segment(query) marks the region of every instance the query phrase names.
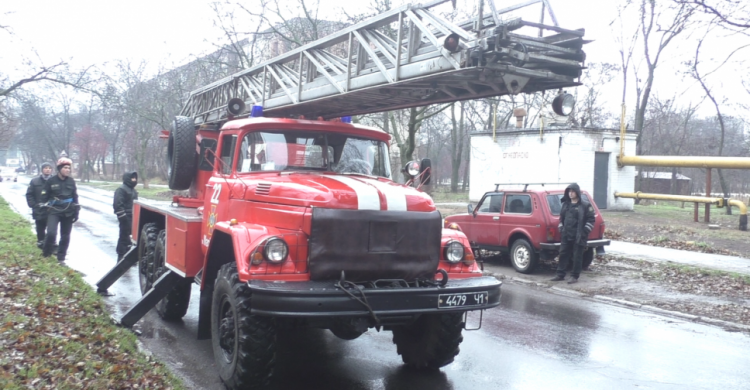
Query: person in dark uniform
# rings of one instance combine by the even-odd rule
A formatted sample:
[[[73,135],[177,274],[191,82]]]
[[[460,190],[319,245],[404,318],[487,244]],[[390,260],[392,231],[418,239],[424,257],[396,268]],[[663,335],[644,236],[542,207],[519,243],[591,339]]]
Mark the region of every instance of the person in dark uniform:
[[[71,176],[72,162],[68,157],[62,157],[57,162],[57,175],[53,176],[48,179],[42,192],[42,202],[46,203],[49,211],[46,234],[43,250],[43,257],[49,257],[52,253],[57,236],[58,224],[60,227],[60,237],[57,258],[59,262],[64,262],[69,244],[72,224],[78,220],[79,210],[77,188],[74,180]]]
[[[560,221],[558,226],[561,236],[561,244],[558,263],[557,274],[551,281],[561,281],[565,279],[566,271],[568,264],[572,256],[573,266],[571,277],[568,281],[569,284],[577,283],[582,267],[583,253],[586,248],[589,232],[593,229],[595,220],[595,213],[592,205],[582,199],[581,196],[580,188],[575,182],[566,188],[564,195],[561,200],[562,204],[560,215]]]
[[[115,191],[113,203],[114,211],[118,218],[119,224],[119,237],[116,249],[118,261],[125,255],[130,248],[131,244],[132,216],[133,201],[138,199],[138,193],[135,189],[138,177],[137,172],[127,172],[123,174],[123,184]]]
[[[46,162],[41,165],[41,174],[37,177],[31,180],[26,193],[26,198],[28,206],[32,209],[32,216],[35,222],[37,238],[37,246],[41,249],[44,244],[46,227],[47,225],[47,209],[42,201],[42,192],[44,189],[46,181],[52,176],[52,164]]]

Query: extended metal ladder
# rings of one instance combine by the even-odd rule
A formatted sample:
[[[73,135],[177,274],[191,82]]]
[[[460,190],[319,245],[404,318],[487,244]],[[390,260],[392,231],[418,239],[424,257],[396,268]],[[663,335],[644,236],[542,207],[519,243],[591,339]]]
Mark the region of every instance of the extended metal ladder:
[[[241,98],[248,108],[238,116],[246,115],[252,105],[262,105],[265,116],[286,117],[331,118],[508,94],[527,93],[580,85],[576,80],[580,75],[586,55],[582,50],[584,30],[569,30],[558,27],[553,13],[549,10],[554,26],[514,19],[501,20],[502,14],[537,3],[549,8],[548,0],[532,0],[500,10],[495,9],[494,0],[488,0],[492,11],[485,18],[482,14],[472,21],[454,24],[429,9],[450,0],[437,0],[427,5],[406,5],[389,11],[248,69],[239,72],[192,92],[180,114],[193,118],[196,124],[213,124],[227,120],[227,104],[231,98]],[[539,36],[522,35],[519,30],[524,27],[539,29]],[[396,32],[395,40],[384,33],[386,26]],[[554,35],[542,37],[541,30],[554,31]]]

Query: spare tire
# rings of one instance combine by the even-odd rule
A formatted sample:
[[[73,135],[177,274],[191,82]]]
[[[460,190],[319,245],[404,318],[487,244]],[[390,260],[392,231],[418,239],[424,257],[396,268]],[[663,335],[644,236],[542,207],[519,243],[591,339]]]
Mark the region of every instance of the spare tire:
[[[173,122],[172,129],[169,135],[168,142],[168,151],[167,160],[168,168],[169,188],[173,190],[185,190],[189,189],[196,173],[198,157],[196,150],[196,136],[195,125],[193,119],[183,116],[176,116]]]

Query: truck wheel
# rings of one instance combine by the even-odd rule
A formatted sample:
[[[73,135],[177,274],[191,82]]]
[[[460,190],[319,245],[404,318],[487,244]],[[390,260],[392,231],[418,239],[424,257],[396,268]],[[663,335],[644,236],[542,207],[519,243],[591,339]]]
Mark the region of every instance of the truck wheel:
[[[169,134],[168,143],[167,163],[169,183],[169,188],[173,190],[185,190],[189,189],[196,172],[198,157],[196,150],[196,134],[194,121],[191,118],[182,116],[176,116],[173,122],[172,129]]]
[[[411,325],[393,327],[393,343],[397,345],[398,354],[402,356],[403,363],[412,368],[436,370],[453,362],[455,357],[459,352],[459,344],[463,341],[462,330],[464,326],[463,313],[452,313],[448,314],[425,314],[421,316]]]
[[[511,247],[510,256],[511,263],[515,270],[521,273],[528,274],[534,270],[538,261],[538,255],[527,239],[519,238],[514,241]]]
[[[276,326],[273,318],[250,314],[250,290],[245,283],[240,282],[235,263],[229,263],[222,266],[216,278],[212,300],[211,317],[211,335],[214,357],[221,379],[229,389],[259,389],[267,387],[275,365],[276,349]]]
[[[153,272],[154,256],[159,229],[156,223],[145,223],[139,236],[138,251],[138,256],[139,282],[142,295],[144,295],[151,288],[153,280]]]
[[[161,318],[168,321],[181,319],[187,312],[189,304],[191,292],[192,280],[188,279],[184,279],[167,294],[155,307]],[[165,253],[165,244],[166,230],[161,230],[158,235],[154,255],[154,268],[152,284],[167,271]]]
[[[582,269],[587,271],[589,267],[592,263],[594,258],[595,248],[589,248],[583,253],[582,264]]]

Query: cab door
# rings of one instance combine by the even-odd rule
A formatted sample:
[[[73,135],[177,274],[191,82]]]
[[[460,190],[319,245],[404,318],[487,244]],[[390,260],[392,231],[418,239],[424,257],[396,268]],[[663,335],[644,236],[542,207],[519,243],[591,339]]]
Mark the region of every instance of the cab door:
[[[220,154],[218,159],[214,159],[215,163],[213,176],[208,182],[206,186],[206,195],[204,205],[204,222],[202,228],[203,245],[207,247],[213,233],[216,222],[220,220],[226,215],[229,201],[230,185],[234,182],[233,167],[238,136],[235,134],[223,134],[219,143]]]
[[[534,215],[534,209],[539,207],[530,193],[507,193],[505,196],[503,212],[503,217],[498,227],[501,240],[499,244],[504,247],[508,247],[510,235],[515,231],[521,230],[528,235],[534,235],[535,230],[541,229],[541,225]],[[536,237],[529,237],[533,241]]]
[[[503,193],[489,193],[484,198],[479,205],[472,223],[471,232],[473,239],[478,245],[490,249],[501,246],[500,231],[500,225],[502,218],[502,209]]]

